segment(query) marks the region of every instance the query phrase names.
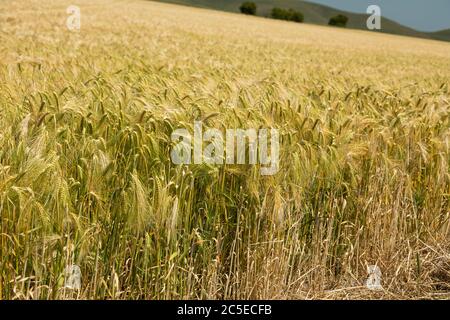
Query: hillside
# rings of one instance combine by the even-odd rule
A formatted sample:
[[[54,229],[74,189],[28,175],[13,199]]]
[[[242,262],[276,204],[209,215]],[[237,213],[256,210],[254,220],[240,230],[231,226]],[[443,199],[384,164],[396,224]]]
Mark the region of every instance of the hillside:
[[[450,179],[448,161],[450,157],[450,43],[275,20],[151,1],[76,0],[83,18],[79,31],[68,27],[67,0],[0,1],[0,300],[97,299],[105,300],[210,299],[450,299]],[[368,271],[376,266],[382,275],[380,292],[368,286]]]
[[[439,31],[437,32],[431,33],[432,37],[435,39],[446,41],[449,41],[450,37],[450,29],[446,29],[446,30]]]
[[[272,8],[275,7],[292,8],[301,11],[305,16],[305,22],[313,24],[324,25],[328,24],[329,18],[338,14],[343,14],[349,17],[348,28],[367,30],[366,23],[367,15],[348,12],[322,5],[299,0],[254,0],[258,7],[257,15],[265,17],[269,16]],[[396,22],[386,18],[382,18],[382,30],[379,32],[408,36],[447,41],[450,41],[450,32],[446,31],[430,33],[420,32],[408,27],[402,25]],[[206,8],[231,12],[239,12],[239,7],[244,0],[155,0],[157,1],[185,5]]]

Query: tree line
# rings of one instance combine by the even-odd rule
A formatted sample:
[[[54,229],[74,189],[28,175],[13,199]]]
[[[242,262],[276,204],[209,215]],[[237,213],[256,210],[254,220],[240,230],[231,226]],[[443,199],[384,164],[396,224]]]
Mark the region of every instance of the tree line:
[[[304,16],[302,12],[292,9],[287,9],[275,7],[271,10],[270,17],[275,19],[291,21],[300,23],[304,21]],[[249,15],[256,15],[257,9],[257,5],[253,2],[243,2],[239,9],[241,13]],[[349,18],[344,15],[341,14],[331,17],[328,24],[332,26],[345,27],[347,24]]]

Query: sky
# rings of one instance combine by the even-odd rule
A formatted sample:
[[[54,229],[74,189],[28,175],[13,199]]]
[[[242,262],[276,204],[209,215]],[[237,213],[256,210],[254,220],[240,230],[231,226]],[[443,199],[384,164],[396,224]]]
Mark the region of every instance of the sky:
[[[365,13],[369,5],[379,5],[381,9],[381,15],[404,25],[420,31],[436,31],[450,28],[450,0],[306,0],[308,1],[327,5],[342,10],[361,13]]]

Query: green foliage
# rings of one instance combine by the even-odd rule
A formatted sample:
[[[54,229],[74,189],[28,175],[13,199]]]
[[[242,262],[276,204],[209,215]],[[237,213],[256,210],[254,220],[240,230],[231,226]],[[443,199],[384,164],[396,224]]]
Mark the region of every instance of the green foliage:
[[[335,16],[331,18],[330,17],[329,24],[331,26],[346,27],[348,20],[349,20],[347,16],[340,14]]]
[[[240,8],[241,13],[249,15],[255,15],[257,10],[257,7],[255,3],[253,2],[245,2],[240,6],[239,10]]]
[[[380,298],[383,293],[352,289],[352,281],[366,277],[365,263],[381,265],[389,297],[444,297],[431,292],[434,283],[445,283],[445,278],[430,279],[433,266],[448,256],[450,221],[450,130],[450,52],[446,43],[403,39],[397,47],[381,46],[393,38],[367,34],[363,41],[358,33],[311,26],[300,31],[297,25],[143,1],[134,3],[120,2],[106,10],[101,6],[92,6],[81,36],[56,28],[62,15],[54,13],[66,3],[58,0],[40,8],[31,0],[0,2],[0,9],[15,19],[0,19],[3,30],[0,48],[0,299],[244,299],[346,297],[352,294]],[[174,165],[170,158],[173,129],[185,128],[192,133],[194,119],[202,119],[208,128],[274,128],[280,131],[280,170],[275,176],[261,176],[257,165]],[[81,268],[81,291],[64,288],[64,269],[73,263]],[[333,41],[336,34],[345,35],[346,42]],[[29,33],[30,24],[40,34]],[[131,21],[139,21],[139,31]]]
[[[276,7],[272,9],[271,13],[271,17],[275,19],[291,21],[298,22],[302,22],[304,21],[304,17],[302,13],[298,11],[291,9],[285,9]]]

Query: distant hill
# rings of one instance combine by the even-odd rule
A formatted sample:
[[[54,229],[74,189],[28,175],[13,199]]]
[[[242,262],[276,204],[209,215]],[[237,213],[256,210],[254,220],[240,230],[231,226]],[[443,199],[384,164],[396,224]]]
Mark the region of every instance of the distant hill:
[[[436,39],[445,41],[449,41],[450,37],[450,29],[445,29],[447,30],[444,30],[432,33],[431,34],[435,40]]]
[[[366,23],[368,15],[364,14],[359,14],[348,12],[322,5],[300,0],[252,0],[257,4],[258,8],[257,15],[260,16],[268,17],[273,7],[290,8],[301,11],[305,17],[305,22],[320,25],[327,25],[330,18],[338,14],[343,14],[349,17],[348,28],[367,30]],[[382,18],[382,30],[379,32],[408,36],[447,41],[450,41],[450,29],[436,32],[421,32],[405,26],[386,18]],[[239,6],[246,0],[153,0],[156,1],[205,8],[231,12],[239,12]]]

